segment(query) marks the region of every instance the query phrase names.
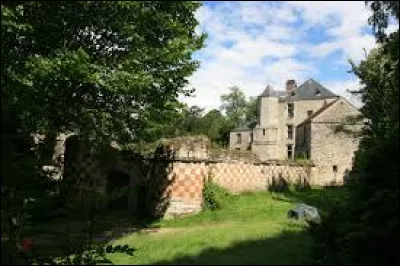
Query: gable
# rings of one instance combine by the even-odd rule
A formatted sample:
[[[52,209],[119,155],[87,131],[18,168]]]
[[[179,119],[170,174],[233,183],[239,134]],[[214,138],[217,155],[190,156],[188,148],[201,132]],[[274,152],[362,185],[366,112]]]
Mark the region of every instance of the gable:
[[[358,110],[345,99],[344,98],[340,98],[327,108],[326,108],[316,116],[311,119],[312,122],[317,123],[337,123],[344,122],[346,118],[350,117],[351,116],[356,116],[361,114],[359,110]]]

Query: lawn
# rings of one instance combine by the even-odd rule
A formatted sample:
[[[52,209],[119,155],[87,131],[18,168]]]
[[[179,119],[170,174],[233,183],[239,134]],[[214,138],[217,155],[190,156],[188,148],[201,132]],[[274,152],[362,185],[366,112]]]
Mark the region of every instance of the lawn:
[[[343,196],[343,189],[315,189],[302,192],[296,192],[280,194],[276,193],[252,193],[236,196],[231,196],[227,199],[223,208],[216,211],[205,211],[197,215],[174,220],[157,222],[152,225],[159,228],[159,232],[143,233],[133,233],[114,241],[113,244],[128,244],[136,249],[134,256],[119,254],[110,254],[109,259],[115,264],[268,264],[309,264],[312,243],[311,238],[307,231],[307,223],[287,220],[287,211],[297,203],[302,202],[316,206],[322,211],[328,207],[334,200]]]

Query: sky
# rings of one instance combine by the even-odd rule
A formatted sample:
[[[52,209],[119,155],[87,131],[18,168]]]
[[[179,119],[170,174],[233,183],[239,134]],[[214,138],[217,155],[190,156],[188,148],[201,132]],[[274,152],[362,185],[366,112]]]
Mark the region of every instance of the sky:
[[[346,91],[355,89],[360,85],[356,76],[348,71],[351,69],[348,58],[357,63],[365,58],[365,54],[375,46],[375,39],[367,22],[371,13],[362,1],[305,2],[301,1],[278,2],[260,1],[204,1],[202,7],[197,10],[195,16],[200,23],[195,32],[208,34],[205,47],[194,54],[194,58],[200,62],[200,66],[188,79],[190,88],[194,87],[196,91],[192,97],[181,97],[181,100],[190,105],[197,105],[208,110],[221,107],[220,96],[229,92],[230,87],[236,85],[248,96],[258,96],[269,83],[275,90],[284,90],[286,80],[294,78],[299,85],[311,77],[333,92],[344,97],[357,106],[361,106],[360,100]],[[398,24],[390,23],[389,32],[398,28]]]

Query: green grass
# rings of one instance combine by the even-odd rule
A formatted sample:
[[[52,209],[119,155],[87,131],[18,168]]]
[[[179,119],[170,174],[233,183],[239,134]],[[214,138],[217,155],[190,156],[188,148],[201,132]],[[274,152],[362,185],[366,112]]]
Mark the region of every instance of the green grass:
[[[302,222],[295,222],[287,219],[287,211],[296,204],[300,202],[308,203],[324,210],[337,199],[343,197],[344,193],[343,189],[314,189],[303,192],[289,192],[281,194],[275,193],[249,193],[238,196],[231,196],[227,198],[224,207],[217,211],[205,211],[197,215],[179,219],[154,223],[153,226],[162,228],[160,232],[147,234],[143,233],[134,233],[114,241],[114,244],[127,244],[135,248],[134,256],[119,254],[112,254],[108,257],[115,264],[306,264],[310,262],[310,255],[312,242],[307,230],[307,225]]]

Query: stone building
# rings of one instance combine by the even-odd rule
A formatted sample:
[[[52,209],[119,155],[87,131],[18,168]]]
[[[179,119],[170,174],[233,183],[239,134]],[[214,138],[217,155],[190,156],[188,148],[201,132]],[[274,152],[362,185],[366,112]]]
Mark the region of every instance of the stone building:
[[[335,133],[331,126],[345,122],[348,116],[358,115],[359,111],[346,100],[332,92],[313,79],[309,79],[297,87],[295,80],[287,80],[286,85],[286,91],[274,90],[269,84],[259,97],[259,118],[254,128],[242,127],[233,130],[230,134],[230,149],[239,150],[250,150],[257,155],[261,161],[277,160],[292,160],[299,156],[312,160],[327,183],[341,183],[345,172],[349,170],[354,152],[358,145],[358,140],[352,136],[341,133]]]

